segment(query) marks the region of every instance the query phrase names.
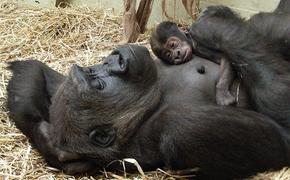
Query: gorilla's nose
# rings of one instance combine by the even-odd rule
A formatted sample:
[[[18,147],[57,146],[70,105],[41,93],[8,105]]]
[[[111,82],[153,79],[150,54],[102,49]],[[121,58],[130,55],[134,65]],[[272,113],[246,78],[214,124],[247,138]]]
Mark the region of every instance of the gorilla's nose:
[[[99,64],[92,66],[88,67],[87,72],[88,70],[88,74],[91,76],[94,76],[99,74],[103,74],[105,69],[103,66],[103,64]]]

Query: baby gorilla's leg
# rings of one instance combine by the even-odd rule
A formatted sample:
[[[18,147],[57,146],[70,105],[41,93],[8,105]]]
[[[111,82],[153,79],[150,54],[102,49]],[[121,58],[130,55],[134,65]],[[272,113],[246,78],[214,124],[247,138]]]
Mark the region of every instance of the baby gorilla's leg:
[[[234,103],[235,103],[235,98],[230,92],[230,87],[234,79],[234,72],[232,67],[230,63],[227,59],[223,58],[221,60],[221,70],[219,79],[216,85],[216,100],[217,104],[222,105],[230,105]]]

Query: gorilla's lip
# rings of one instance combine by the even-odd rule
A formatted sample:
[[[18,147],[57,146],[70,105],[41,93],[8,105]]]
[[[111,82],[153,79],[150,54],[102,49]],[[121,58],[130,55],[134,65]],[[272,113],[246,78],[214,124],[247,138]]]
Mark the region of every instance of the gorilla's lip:
[[[75,74],[75,75],[84,76],[88,75],[90,76],[94,75],[94,69],[90,67],[82,67],[77,65],[73,65],[72,69]]]
[[[96,88],[100,90],[104,89],[106,86],[106,82],[101,78],[106,76],[98,76],[98,74],[94,71],[97,70],[93,67],[81,67],[77,65],[73,65],[72,70],[72,75],[74,83],[81,87],[86,87],[87,88],[92,87]],[[85,88],[81,88],[83,89]]]
[[[79,66],[75,64],[72,66],[72,71],[75,76],[83,76],[83,72],[82,67]]]
[[[71,72],[72,70],[72,74],[75,78],[75,79],[78,83],[82,83],[86,82],[86,80],[85,76],[86,72],[85,73],[82,67],[75,64],[72,66]]]

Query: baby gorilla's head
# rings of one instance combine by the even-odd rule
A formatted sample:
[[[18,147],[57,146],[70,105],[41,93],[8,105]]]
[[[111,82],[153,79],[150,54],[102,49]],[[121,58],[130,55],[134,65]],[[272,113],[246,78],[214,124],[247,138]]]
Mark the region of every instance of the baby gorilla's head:
[[[181,64],[186,62],[192,59],[192,44],[188,37],[186,36],[187,32],[179,28],[175,23],[167,21],[160,23],[153,32],[150,39],[150,43],[152,50],[157,57],[165,62],[166,62],[170,64]]]

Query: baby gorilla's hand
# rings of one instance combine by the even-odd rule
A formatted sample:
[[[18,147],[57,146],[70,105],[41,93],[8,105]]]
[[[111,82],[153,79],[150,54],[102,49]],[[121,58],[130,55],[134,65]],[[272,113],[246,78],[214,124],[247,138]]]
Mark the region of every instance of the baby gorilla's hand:
[[[234,104],[236,102],[236,98],[232,95],[228,89],[226,89],[227,87],[225,88],[217,88],[216,91],[216,100],[217,104],[221,105],[225,105],[225,106]]]

